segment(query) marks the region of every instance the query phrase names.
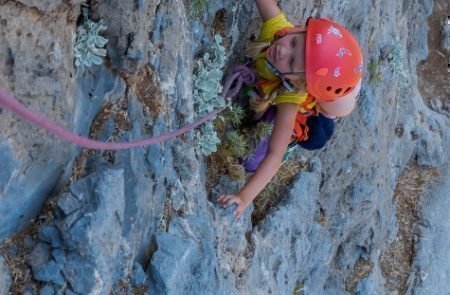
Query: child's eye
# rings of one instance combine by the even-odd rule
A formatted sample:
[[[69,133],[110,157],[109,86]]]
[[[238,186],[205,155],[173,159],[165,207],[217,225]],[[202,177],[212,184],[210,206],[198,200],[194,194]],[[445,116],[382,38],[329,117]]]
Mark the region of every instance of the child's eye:
[[[291,58],[289,62],[290,68],[292,72],[294,65],[294,60],[295,62],[294,58]]]
[[[296,44],[296,38],[294,37],[291,42],[292,49],[293,48],[294,48]]]

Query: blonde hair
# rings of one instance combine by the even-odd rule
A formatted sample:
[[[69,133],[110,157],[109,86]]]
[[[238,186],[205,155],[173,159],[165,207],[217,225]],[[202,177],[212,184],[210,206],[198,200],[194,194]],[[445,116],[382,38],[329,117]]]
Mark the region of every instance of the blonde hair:
[[[272,43],[273,42],[265,41],[253,41],[246,47],[245,51],[245,55],[250,58],[254,60],[256,60],[259,56],[259,55],[264,49],[269,47]]]

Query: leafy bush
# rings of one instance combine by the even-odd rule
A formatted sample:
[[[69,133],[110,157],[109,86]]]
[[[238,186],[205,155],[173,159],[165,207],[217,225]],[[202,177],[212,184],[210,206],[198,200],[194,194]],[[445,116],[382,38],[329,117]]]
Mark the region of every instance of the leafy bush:
[[[103,48],[108,41],[108,40],[100,35],[100,31],[103,31],[107,29],[107,27],[103,25],[102,19],[97,23],[96,23],[86,18],[85,22],[77,29],[77,37],[75,46],[73,50],[74,55],[75,59],[75,65],[77,69],[77,77],[81,77],[85,71],[85,67],[90,67],[94,64],[99,65],[103,63],[102,57],[106,56],[106,49]]]
[[[222,39],[220,35],[215,35],[211,48],[212,54],[205,53],[203,57],[197,61],[197,69],[194,75],[193,80],[194,87],[193,94],[196,112],[197,116],[203,116],[211,112],[216,108],[225,107],[227,103],[225,99],[218,94],[222,91],[222,86],[221,81],[223,77],[223,69],[227,57],[225,53],[225,49],[222,45]],[[196,133],[197,147],[205,156],[217,151],[217,146],[220,142],[213,124],[209,123],[202,126],[199,132]]]
[[[196,134],[197,144],[197,148],[201,153],[205,155],[209,155],[217,151],[217,145],[220,144],[220,140],[215,129],[215,128],[214,124],[210,121],[211,122],[206,122]]]
[[[225,148],[229,150],[229,156],[234,157],[242,157],[246,156],[249,152],[249,143],[246,137],[238,132],[234,130],[227,134],[227,141],[226,146]]]
[[[243,108],[239,105],[230,105],[229,108],[229,113],[227,117],[228,121],[234,126],[238,126],[241,122],[245,115],[245,112]]]

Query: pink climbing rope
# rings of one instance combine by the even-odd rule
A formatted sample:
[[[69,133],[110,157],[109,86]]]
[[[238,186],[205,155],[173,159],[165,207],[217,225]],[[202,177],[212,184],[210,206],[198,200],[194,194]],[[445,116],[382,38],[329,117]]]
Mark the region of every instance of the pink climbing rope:
[[[223,109],[217,109],[193,122],[184,126],[177,130],[172,131],[160,136],[135,141],[125,142],[105,142],[93,140],[76,134],[60,126],[56,123],[50,120],[44,116],[29,109],[13,97],[0,87],[0,106],[14,113],[22,119],[32,124],[37,127],[44,129],[52,133],[59,138],[87,149],[102,150],[119,150],[145,146],[165,141],[178,136],[216,117],[219,112]],[[225,99],[229,99],[237,94],[244,83],[248,85],[253,85],[257,79],[254,71],[245,66],[236,66],[231,76],[227,78],[222,93],[219,95]]]

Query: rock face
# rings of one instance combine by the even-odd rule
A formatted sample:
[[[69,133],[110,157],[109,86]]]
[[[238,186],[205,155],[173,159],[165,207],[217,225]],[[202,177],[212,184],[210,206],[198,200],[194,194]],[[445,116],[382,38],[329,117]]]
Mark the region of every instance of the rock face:
[[[71,53],[73,46],[72,36],[75,32],[75,19],[80,10],[60,1],[46,1],[49,6],[41,5],[39,1],[22,1],[25,5],[15,2],[9,1],[1,4],[0,21],[0,36],[3,41],[0,47],[0,84],[21,99],[23,103],[44,114],[68,128],[72,127],[71,119],[75,104],[74,100],[75,80],[71,78],[73,70]],[[0,209],[0,241],[12,234],[37,215],[43,203],[54,188],[74,152],[69,144],[57,141],[44,132],[32,128],[27,124],[18,120],[9,113],[3,111],[0,121],[1,128],[0,135],[1,156],[6,164],[6,172],[2,171],[0,183],[2,189],[0,195],[2,205]],[[29,6],[46,7],[53,12],[46,14]]]
[[[448,17],[447,19],[444,23],[441,36],[442,34],[441,46],[443,50],[447,53],[450,53],[450,20]]]
[[[449,287],[447,278],[450,273],[450,268],[448,262],[450,258],[450,253],[448,249],[450,246],[450,239],[447,234],[450,230],[450,218],[448,214],[450,207],[449,191],[450,183],[449,166],[443,171],[442,180],[435,187],[431,189],[429,196],[423,200],[422,205],[423,208],[421,214],[422,225],[420,229],[419,237],[422,237],[417,242],[415,252],[415,259],[413,265],[413,271],[410,275],[409,281],[411,282],[409,286],[409,291],[421,294],[430,294],[437,293]]]
[[[42,282],[42,294],[61,290],[68,294],[101,294],[134,292],[137,288],[151,294],[383,294],[387,292],[380,268],[380,253],[395,236],[397,229],[393,196],[397,179],[412,158],[422,165],[441,167],[447,180],[450,139],[450,120],[446,113],[432,111],[424,104],[417,87],[416,65],[427,56],[427,28],[424,24],[432,8],[432,1],[362,1],[353,4],[346,1],[329,1],[318,7],[316,1],[283,1],[282,8],[291,20],[305,20],[309,15],[332,16],[353,32],[362,45],[367,64],[378,64],[384,82],[377,84],[371,70],[365,75],[357,109],[347,118],[337,121],[337,130],[330,144],[319,152],[300,152],[310,160],[311,171],[299,173],[276,206],[256,226],[251,223],[252,206],[238,222],[231,217],[233,208],[221,209],[215,202],[219,194],[236,192],[244,183],[221,177],[209,196],[205,187],[207,169],[204,159],[195,152],[192,132],[179,138],[147,147],[115,152],[88,152],[56,139],[44,131],[35,129],[0,108],[0,241],[10,237],[36,217],[45,201],[51,198],[55,205],[53,218],[39,228],[35,244],[25,258],[35,280]],[[161,1],[90,1],[89,16],[95,20],[103,19],[108,28],[106,33],[108,57],[103,65],[92,67],[84,77],[75,79],[72,50],[81,1],[0,1],[0,84],[29,106],[77,133],[102,140],[127,141],[158,135],[180,127],[193,120],[192,79],[196,57],[207,52],[211,41],[210,31],[220,19],[231,61],[241,61],[244,46],[260,25],[254,3],[219,1],[207,5],[200,15],[193,15],[191,6],[180,0]],[[450,184],[444,181],[435,187],[423,206],[421,236],[433,236],[430,240],[417,240],[415,260],[408,287],[411,294],[442,293],[450,289],[449,282],[438,275],[449,265],[448,248],[448,224],[447,209]],[[11,280],[4,262],[0,259],[0,295],[10,288]],[[443,244],[439,258],[433,255],[433,243]],[[365,276],[355,278],[359,268],[364,269]]]
[[[9,289],[11,285],[11,279],[10,274],[8,268],[5,264],[5,262],[4,258],[0,256],[0,294],[7,294]]]

